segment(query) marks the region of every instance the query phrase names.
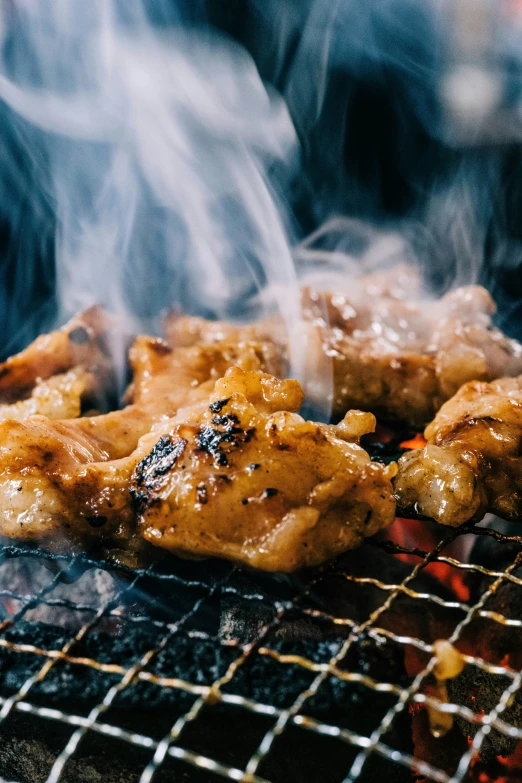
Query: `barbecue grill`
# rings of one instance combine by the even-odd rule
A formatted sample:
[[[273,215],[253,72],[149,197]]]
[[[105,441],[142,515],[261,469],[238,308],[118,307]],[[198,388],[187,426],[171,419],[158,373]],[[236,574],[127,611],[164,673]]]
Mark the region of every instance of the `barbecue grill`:
[[[288,577],[258,574],[218,561],[191,562],[164,555],[141,569],[102,560],[88,553],[66,556],[5,542],[1,548],[0,589],[3,617],[0,627],[0,776],[11,783],[73,781],[209,781],[220,778],[255,783],[294,781],[432,780],[441,782],[519,780],[518,749],[522,734],[522,676],[517,646],[522,625],[522,535],[513,535],[503,522],[448,530],[424,521],[398,520],[388,533],[314,572]],[[442,703],[432,674],[437,663],[433,642],[445,638],[460,650],[465,667],[459,676],[447,681],[447,698]],[[375,446],[382,460],[393,456],[393,446]]]
[[[207,317],[250,316],[250,297],[282,282],[272,267],[294,267],[283,224],[295,225],[297,240],[309,234],[319,240],[319,273],[329,256],[364,261],[370,271],[384,261],[417,259],[436,295],[461,282],[484,282],[500,303],[498,322],[512,336],[521,336],[520,207],[521,18],[517,2],[391,3],[279,2],[147,3],[78,4],[69,15],[62,4],[9,3],[1,17],[0,114],[4,147],[0,225],[3,357],[13,353],[85,302],[101,301],[149,334],[166,306]],[[390,529],[323,567],[292,576],[260,574],[218,560],[186,561],[158,552],[138,568],[90,550],[68,556],[0,539],[0,783],[211,783],[220,779],[257,783],[335,783],[430,780],[446,783],[522,780],[522,528],[491,518],[478,525],[449,529],[421,519],[398,519]],[[183,20],[200,32],[219,27],[250,51],[263,83],[243,83],[245,66],[216,54],[172,61],[167,35],[155,46],[155,25],[175,28]],[[411,432],[365,445],[376,461],[396,460]],[[457,651],[463,670],[445,681],[437,677],[441,639]],[[179,91],[154,91],[172,64],[189,78]],[[267,96],[265,86],[274,85],[288,107],[289,117]],[[319,226],[336,215],[348,215],[328,237]],[[32,102],[40,89],[52,99],[48,106]],[[209,259],[209,266],[186,267],[191,257]],[[405,242],[399,250],[388,229],[396,229]],[[503,25],[490,11],[506,6]],[[191,231],[202,243],[191,256]],[[194,178],[187,175],[186,160],[197,164]],[[217,233],[201,231],[203,215]],[[218,281],[227,281],[228,295],[222,299]]]

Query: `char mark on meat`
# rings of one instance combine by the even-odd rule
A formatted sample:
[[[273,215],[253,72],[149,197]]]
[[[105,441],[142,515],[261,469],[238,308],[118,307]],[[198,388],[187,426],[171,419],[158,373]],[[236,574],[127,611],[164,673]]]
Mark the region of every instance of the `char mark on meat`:
[[[131,495],[138,510],[142,510],[150,500],[150,495],[158,490],[163,476],[173,467],[184,452],[187,442],[184,438],[172,438],[168,436],[162,436],[149,453],[135,468],[133,479],[137,488],[131,486]]]
[[[230,400],[230,398],[226,398],[226,399],[219,400],[214,402],[209,405],[209,409],[213,412],[216,413],[220,413],[221,411],[227,404]]]
[[[201,426],[197,436],[196,441],[198,451],[210,454],[214,459],[214,463],[216,467],[227,467],[229,464],[227,453],[222,448],[224,444],[229,444],[233,448],[238,448],[244,443],[248,443],[254,433],[254,429],[245,430],[235,425],[240,421],[235,415],[226,416],[214,416],[212,420],[216,427],[206,426]]]

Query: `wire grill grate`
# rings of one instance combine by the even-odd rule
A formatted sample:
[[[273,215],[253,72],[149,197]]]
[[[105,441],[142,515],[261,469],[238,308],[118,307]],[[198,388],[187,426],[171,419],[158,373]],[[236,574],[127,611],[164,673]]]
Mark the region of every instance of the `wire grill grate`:
[[[518,657],[499,656],[513,641],[522,621],[522,536],[507,535],[495,527],[436,531],[439,540],[427,549],[402,544],[400,521],[387,539],[367,542],[356,557],[344,558],[304,580],[262,577],[223,563],[188,564],[166,557],[145,569],[130,570],[82,555],[65,557],[17,546],[4,546],[0,551],[0,598],[4,608],[0,637],[0,734],[15,714],[63,727],[69,732],[40,778],[52,783],[65,780],[87,737],[104,737],[141,750],[143,763],[134,780],[146,783],[159,781],[165,766],[175,760],[201,772],[200,780],[223,778],[254,783],[273,782],[269,760],[290,732],[297,732],[301,744],[313,735],[352,749],[344,768],[337,767],[337,783],[361,780],[371,759],[378,756],[407,775],[404,779],[426,779],[448,783],[474,779],[477,755],[491,733],[516,745],[522,738],[522,724],[513,708],[522,680]],[[450,690],[449,702],[441,703],[429,689],[434,666],[432,625],[461,650],[472,680],[479,674],[493,683],[494,704],[473,709]],[[192,746],[185,738],[218,705],[224,722],[229,709],[236,723],[254,715],[262,722],[251,747],[242,750],[240,764],[225,760],[223,755]],[[422,722],[426,706],[454,716],[460,727],[452,762],[440,763],[414,738],[410,747],[394,747],[395,728],[404,716]],[[336,719],[336,710],[317,712],[316,703],[334,682],[359,689],[359,706],[383,697],[386,701],[375,727],[363,732]],[[129,713],[146,705],[139,688],[183,695],[183,709],[165,710],[167,731],[139,731],[122,721],[122,700],[130,699]],[[192,677],[181,664],[162,668],[162,657],[178,639],[195,640],[209,650],[223,651],[223,659]],[[236,684],[248,680],[254,662],[258,677],[278,666],[289,683],[300,670],[305,685],[290,691],[284,704],[257,690],[251,695]],[[377,649],[390,648],[409,664],[402,679],[371,667],[365,671],[350,663],[362,639]],[[62,667],[102,677],[89,708],[74,710],[74,698],[59,702]],[[75,585],[91,570],[113,575],[117,586],[105,600],[79,600]],[[462,541],[491,541],[495,564],[467,560]],[[64,626],[59,636],[32,638],[31,627],[41,629],[55,618],[59,628],[63,611],[77,620],[68,637]],[[223,624],[223,606],[233,606],[232,616],[254,610],[248,634]],[[13,562],[39,574],[38,590],[29,581],[12,590]],[[432,574],[443,567],[470,595],[459,597]],[[132,628],[140,630],[140,645],[121,656],[120,642]],[[331,593],[337,598],[344,588],[351,591],[345,605],[328,606]],[[305,628],[309,638],[303,651],[299,629]],[[40,609],[45,609],[45,623],[37,618]],[[103,623],[104,648],[98,647]],[[489,649],[485,637],[497,640]],[[501,596],[509,586],[509,601]]]

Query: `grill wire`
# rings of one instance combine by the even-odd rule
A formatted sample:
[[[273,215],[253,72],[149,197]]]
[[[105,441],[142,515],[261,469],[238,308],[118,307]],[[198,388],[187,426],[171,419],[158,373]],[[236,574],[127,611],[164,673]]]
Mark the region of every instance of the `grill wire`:
[[[46,783],[58,783],[86,734],[104,735],[143,749],[150,757],[139,779],[141,783],[152,782],[167,759],[176,759],[207,772],[209,776],[253,783],[268,783],[258,770],[272,751],[273,742],[293,726],[307,733],[323,735],[358,750],[350,769],[345,769],[343,782],[356,781],[374,753],[424,778],[445,783],[457,783],[468,779],[474,758],[492,729],[513,740],[522,740],[522,729],[503,719],[503,714],[522,684],[522,672],[466,653],[465,663],[488,676],[501,675],[509,681],[493,710],[481,715],[458,703],[442,703],[424,691],[436,661],[431,643],[414,634],[404,635],[385,627],[384,619],[402,595],[413,601],[428,614],[436,606],[459,614],[447,638],[458,647],[464,630],[479,617],[500,626],[521,629],[522,621],[488,609],[486,603],[506,583],[522,588],[522,580],[514,573],[522,563],[522,536],[507,535],[491,528],[447,530],[437,546],[428,551],[402,546],[391,539],[368,541],[362,548],[370,553],[378,550],[392,560],[403,554],[416,562],[399,582],[381,580],[380,576],[356,576],[334,563],[299,587],[290,599],[273,599],[274,614],[247,643],[210,634],[196,627],[198,615],[206,603],[218,597],[238,595],[244,603],[266,602],[266,594],[257,589],[255,579],[234,566],[221,564],[217,577],[210,566],[208,578],[189,579],[190,567],[181,576],[161,568],[165,561],[127,573],[127,581],[99,608],[62,597],[70,582],[92,567],[120,575],[126,569],[91,559],[88,555],[60,556],[9,544],[0,549],[0,587],[5,563],[15,560],[29,564],[46,562],[57,571],[34,593],[23,594],[3,588],[0,597],[11,610],[0,625],[0,649],[15,655],[28,655],[38,660],[38,668],[13,695],[0,698],[0,727],[12,713],[22,713],[71,727],[71,736],[54,761]],[[164,589],[198,590],[198,597],[174,623],[139,615],[130,617],[128,622],[154,625],[163,637],[129,666],[76,654],[76,646],[104,622],[120,618],[127,593],[138,590],[145,581],[147,595],[156,582]],[[478,729],[452,775],[411,754],[388,745],[385,738],[402,712],[418,705],[431,706],[461,719]],[[188,726],[199,720],[207,707],[218,704],[270,718],[270,726],[242,769],[185,748],[182,737]],[[105,718],[113,702],[126,690],[136,688],[138,683],[151,683],[160,688],[182,691],[194,698],[189,710],[177,719],[162,739],[131,731]],[[335,678],[364,687],[368,700],[375,693],[388,693],[394,701],[370,737],[308,715],[306,706],[327,681]],[[35,686],[43,684],[54,668],[65,663],[118,677],[87,716],[35,703],[31,698]],[[152,662],[175,638],[184,634],[235,650],[227,669],[214,681],[201,684],[153,673]],[[224,687],[233,682],[248,660],[253,659],[300,667],[313,675],[311,682],[286,709],[229,692]],[[343,660],[362,634],[376,642],[414,648],[431,657],[406,688],[342,667]],[[271,634],[291,612],[347,631],[333,658],[320,662],[300,654],[283,654],[268,642]],[[6,635],[41,605],[51,612],[65,609],[91,617],[57,650],[9,640]],[[333,574],[357,585],[374,587],[380,594],[378,605],[362,622],[350,617],[330,615],[310,599],[315,587]],[[473,603],[444,599],[432,592],[421,592],[414,587],[415,580],[432,564],[438,563],[462,573],[489,579],[489,585]],[[485,536],[517,553],[507,568],[496,570],[442,553],[462,535]],[[60,586],[60,597],[52,596]]]

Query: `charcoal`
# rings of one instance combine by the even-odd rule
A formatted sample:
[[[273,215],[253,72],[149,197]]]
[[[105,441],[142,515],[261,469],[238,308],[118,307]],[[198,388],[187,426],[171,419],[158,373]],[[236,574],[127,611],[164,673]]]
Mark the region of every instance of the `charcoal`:
[[[413,568],[377,546],[366,546],[319,570],[290,576],[257,574],[216,561],[196,563],[167,558],[139,576],[137,584],[131,588],[132,574],[119,569],[99,571],[117,575],[113,583],[92,570],[96,563],[86,559],[68,586],[52,589],[49,599],[76,590],[79,600],[100,605],[112,600],[120,614],[97,624],[69,650],[71,656],[122,666],[120,673],[60,660],[24,695],[24,701],[84,717],[121,681],[123,672],[138,663],[147,652],[161,647],[145,666],[150,679],[139,679],[116,695],[102,721],[160,742],[176,721],[190,710],[197,698],[190,686],[208,686],[225,675],[246,645],[254,645],[231,679],[222,688],[225,701],[205,704],[196,720],[185,727],[178,744],[194,752],[242,769],[277,719],[277,714],[255,713],[245,707],[244,698],[280,711],[291,708],[299,696],[309,688],[318,673],[309,669],[339,656],[338,668],[406,688],[411,682],[405,671],[402,646],[359,632],[347,643],[353,626],[333,623],[328,617],[330,612],[362,623],[390,594],[346,579],[341,575],[374,576],[389,584],[400,583]],[[359,750],[341,739],[312,732],[290,721],[260,766],[259,773],[274,783],[342,782]],[[0,776],[23,782],[45,780],[53,760],[65,745],[73,729],[51,720],[13,713],[0,726]],[[315,693],[303,703],[301,713],[318,722],[369,737],[398,698],[393,693],[376,691],[363,684],[328,675]],[[136,781],[153,754],[120,740],[89,732],[67,767],[63,780],[78,783]],[[40,615],[32,610],[3,632],[6,642],[59,651],[77,631],[57,612],[57,623],[51,623],[53,606]],[[36,676],[47,659],[33,652],[22,652],[0,647],[0,692],[5,698],[18,692],[30,676]],[[411,606],[400,605],[404,595],[378,620],[398,630],[403,622],[420,638],[430,638],[433,614],[425,612],[424,603],[410,599]],[[411,781],[410,770],[373,753],[364,765],[361,780]],[[411,714],[404,709],[381,740],[394,749],[413,754]],[[182,761],[169,758],[158,775],[157,781],[207,782],[211,775]],[[448,597],[448,592],[428,575],[419,576],[417,588]],[[156,685],[153,677],[177,678],[188,684],[184,689]],[[36,722],[37,728],[29,733],[20,730],[20,720]],[[82,597],[81,583],[98,594]],[[49,581],[44,574],[34,586],[38,590]],[[115,599],[117,589],[126,590],[122,599]]]
[[[303,712],[322,722],[347,728],[368,735],[376,728],[393,701],[389,694],[376,694],[360,684],[348,683],[330,676]],[[108,675],[88,667],[60,662],[52,668],[46,678],[29,692],[25,700],[77,714],[87,714],[121,678],[115,675]],[[289,666],[274,661],[267,656],[254,653],[240,669],[224,691],[283,709],[311,684],[314,674],[299,666]],[[238,654],[237,648],[179,634],[155,658],[149,669],[159,676],[175,676],[193,684],[210,684],[224,673]],[[141,682],[139,687],[132,686],[118,696],[114,708],[104,719],[117,725],[148,734],[152,725],[161,725],[166,732],[174,721],[191,707],[194,697],[182,691]],[[400,651],[390,645],[378,645],[371,640],[362,638],[356,641],[342,664],[344,668],[384,680],[391,678],[404,685],[408,684]],[[227,762],[225,750],[234,744],[233,738],[238,718],[230,715],[231,706],[219,704],[218,717],[207,707],[202,721],[198,720],[184,740],[195,751]],[[124,666],[131,666],[147,648],[159,642],[160,633],[131,627],[118,637],[94,632],[90,644],[96,648],[98,660],[117,661]],[[309,760],[297,777],[289,778],[289,749],[284,743],[267,762],[274,780],[313,781],[314,758],[324,740],[295,727],[289,730],[288,743],[297,753],[295,733],[302,735],[298,743]],[[43,663],[39,656],[29,657],[0,648],[0,680],[4,696],[16,692],[31,674],[35,674]],[[62,630],[40,623],[22,623],[5,634],[11,642],[33,644],[46,649],[58,649],[68,640]],[[301,656],[315,662],[326,662],[339,652],[341,642],[308,640],[297,642],[273,638],[271,645],[276,652]],[[242,709],[242,741],[252,752],[270,725],[264,717],[261,728],[257,717]],[[411,752],[411,728],[403,722],[388,740],[394,747]],[[7,729],[0,726],[4,754],[0,753],[0,774],[4,776],[10,768],[5,760],[16,739]],[[332,755],[346,772],[355,756],[355,749],[341,742]],[[325,780],[336,780],[336,771],[325,768]],[[198,780],[195,772],[186,769],[187,781]],[[398,766],[395,771],[400,776],[391,779],[409,779]],[[85,651],[81,643],[74,650],[74,655],[82,655]],[[368,765],[369,770],[380,764],[377,757]],[[78,783],[97,778],[77,777]]]
[[[4,779],[21,783],[45,783],[56,758],[65,746],[73,729],[51,721],[36,721],[24,715],[13,715],[5,723],[0,732],[0,773]],[[141,771],[149,760],[130,746],[125,748],[124,754],[122,743],[117,744],[95,735],[89,746],[85,743],[79,756],[74,758],[66,767],[61,782],[66,783],[138,783]],[[166,783],[167,777],[158,776],[157,783]],[[118,761],[114,761],[114,751],[119,752]]]
[[[314,589],[312,596],[323,611],[360,623],[367,621],[371,614],[382,607],[391,594],[371,584],[362,584],[345,578],[345,574],[360,578],[373,577],[388,585],[400,585],[414,567],[392,557],[382,549],[368,545],[344,555],[338,560],[334,569]],[[397,596],[389,608],[380,615],[378,625],[396,633],[411,636],[430,641],[449,635],[452,627],[452,612],[431,602],[427,611],[426,602],[403,594]],[[432,576],[422,571],[410,586],[420,592],[436,595],[445,600],[454,600],[454,595]]]
[[[372,461],[379,462],[383,464],[389,464],[398,461],[409,449],[400,447],[400,442],[408,437],[406,433],[403,439],[392,439],[389,441],[383,441],[367,440],[365,436],[361,441],[361,445],[368,451],[371,457]]]
[[[496,665],[506,665],[518,672],[522,663],[522,652],[520,648],[520,628],[503,625],[491,619],[481,618],[473,621],[463,635],[465,645],[477,656]],[[480,714],[487,714],[498,705],[504,691],[511,683],[511,679],[505,676],[487,673],[476,667],[466,666],[461,675],[448,683],[448,691],[451,699]],[[521,586],[505,581],[487,601],[484,608],[514,620],[522,620]],[[519,741],[506,736],[494,729],[486,737],[480,751],[481,758],[486,761],[495,756],[510,756],[515,750]],[[517,728],[522,728],[522,694],[517,692],[501,716],[504,721]],[[474,737],[477,727],[459,719],[458,724],[466,736]]]
[[[178,634],[154,658],[148,669],[161,677],[177,677],[195,685],[209,685],[224,674],[230,664],[240,653],[239,649],[211,640],[200,639]],[[254,652],[234,678],[231,691],[263,703],[281,707],[286,706],[289,694],[297,694],[306,688],[310,681],[310,672],[299,666],[289,667]],[[81,704],[102,699],[113,681],[120,679],[119,675],[108,674],[84,665],[59,662],[31,692],[45,698],[46,705],[80,708]],[[134,665],[146,651],[159,644],[162,634],[128,627],[123,635],[116,637],[101,633],[91,633],[89,642],[77,644],[71,654],[82,658],[87,647],[96,649],[96,659],[101,662],[118,662],[124,669]],[[396,683],[407,683],[401,658],[396,655],[397,648],[390,645],[383,646],[362,637],[356,641],[341,666],[385,681],[392,677]],[[38,672],[46,659],[37,655],[0,648],[0,682],[3,695],[15,694],[28,678]],[[60,629],[38,623],[21,623],[4,635],[7,640],[17,644],[29,644],[46,649],[60,649],[69,639]],[[273,639],[267,645],[281,655],[297,655],[317,663],[327,662],[339,652],[342,642],[305,640],[299,642]],[[181,691],[171,688],[156,689],[145,702],[143,692],[135,693],[132,687],[121,694],[120,706],[150,709],[177,705]],[[332,708],[343,709],[347,684],[332,677],[313,703],[315,714],[323,716]]]
[[[504,691],[510,685],[511,681],[508,677],[489,674],[478,668],[468,665],[457,678],[448,681],[448,694],[451,701],[464,706],[479,714],[483,712],[487,714],[498,705]],[[480,751],[480,757],[484,762],[488,762],[498,756],[508,757],[513,754],[519,742],[516,738],[509,737],[493,728],[484,738]],[[512,702],[503,712],[501,716],[504,721],[513,726],[522,727],[522,698],[518,694]],[[472,724],[462,718],[457,717],[456,723],[466,737],[473,739],[481,726]]]

